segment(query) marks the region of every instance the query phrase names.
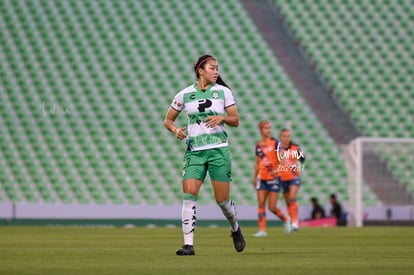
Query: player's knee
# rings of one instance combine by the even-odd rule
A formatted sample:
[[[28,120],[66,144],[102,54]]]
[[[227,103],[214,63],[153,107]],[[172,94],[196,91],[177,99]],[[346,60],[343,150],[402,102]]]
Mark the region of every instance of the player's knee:
[[[190,186],[184,185],[183,188],[183,193],[186,194],[190,194],[194,196],[198,197],[199,190],[193,186],[189,185]]]
[[[269,205],[268,208],[272,213],[273,211],[273,213],[278,211],[278,208],[277,207],[273,205]]]
[[[224,202],[229,200],[229,195],[227,194],[219,194],[221,195],[216,195],[215,200],[216,198],[216,203],[219,204],[223,203]]]

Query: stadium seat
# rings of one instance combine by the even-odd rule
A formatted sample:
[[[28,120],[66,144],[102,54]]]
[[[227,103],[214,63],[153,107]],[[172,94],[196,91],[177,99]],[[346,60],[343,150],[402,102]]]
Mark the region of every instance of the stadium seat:
[[[406,6],[410,3],[406,1],[343,1],[337,0],[328,2],[308,0],[302,2],[274,0],[275,5],[286,20],[287,24],[308,54],[342,105],[366,136],[383,137],[414,137],[413,111],[414,107],[414,94],[409,92],[414,89],[412,56],[414,55],[412,28],[413,9]],[[397,174],[407,186],[411,186],[411,182],[407,181],[401,173]],[[370,202],[375,202],[376,196],[369,196]]]
[[[0,1],[0,56],[4,61],[0,70],[2,84],[0,95],[5,108],[1,110],[0,162],[10,169],[0,172],[1,188],[4,192],[3,199],[17,202],[22,201],[54,203],[112,204],[173,204],[181,201],[180,178],[184,143],[178,141],[163,128],[163,116],[176,92],[195,81],[192,66],[197,56],[207,52],[217,56],[224,78],[232,88],[240,111],[241,127],[229,130],[234,169],[232,189],[234,199],[238,204],[256,205],[256,196],[251,187],[251,176],[254,164],[254,146],[259,137],[257,123],[264,118],[272,121],[275,135],[291,120],[294,138],[303,148],[307,157],[300,203],[308,203],[309,197],[317,194],[314,188],[341,192],[343,200],[347,197],[344,161],[337,146],[327,134],[294,86],[239,1],[128,1],[39,1]],[[335,17],[328,15],[338,5],[340,13],[346,15],[347,11],[342,5],[306,4],[293,2],[280,4],[280,8],[290,23],[313,44],[307,47],[327,58],[320,70],[339,75],[340,65],[335,63],[337,47],[325,47],[327,41],[316,41],[320,32],[331,41],[340,41],[348,35],[338,25],[333,33],[321,27],[319,32],[317,26],[330,26]],[[200,196],[200,204],[215,204],[211,184],[207,181]],[[401,83],[402,87],[411,88],[412,83],[402,75],[388,81]],[[302,24],[314,12],[319,13],[318,23]],[[180,116],[177,123],[182,126],[186,123],[185,116]],[[205,39],[203,34],[207,27],[212,39]],[[360,63],[362,69],[370,69],[370,64]],[[368,121],[376,113],[366,113]],[[390,106],[386,97],[382,106]],[[411,115],[410,105],[403,105]],[[15,159],[25,160],[17,166]],[[11,139],[15,146],[9,148]],[[412,44],[407,40],[407,48]],[[21,172],[26,171],[28,178]]]

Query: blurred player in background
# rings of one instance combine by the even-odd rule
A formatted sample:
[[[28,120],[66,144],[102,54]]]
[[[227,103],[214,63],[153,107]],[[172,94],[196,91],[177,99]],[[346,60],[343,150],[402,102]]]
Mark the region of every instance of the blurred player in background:
[[[300,171],[302,171],[304,166],[298,164],[298,162],[303,163],[305,159],[303,152],[298,145],[291,142],[291,132],[286,129],[282,129],[280,133],[280,142],[277,151],[277,156],[279,163],[276,170],[279,172],[280,184],[283,190],[284,196],[287,206],[288,212],[292,222],[292,229],[296,232],[299,228],[297,195],[301,184],[300,177]]]
[[[285,233],[289,234],[291,230],[290,218],[285,216],[281,210],[277,206],[280,189],[278,174],[276,169],[279,162],[277,158],[277,147],[278,141],[271,136],[271,126],[269,122],[264,120],[258,124],[261,136],[261,140],[257,142],[255,147],[256,161],[253,180],[253,184],[257,191],[258,207],[258,217],[259,231],[252,236],[259,237],[263,237],[267,236],[266,225],[266,208],[265,210],[266,199],[268,199],[268,209],[284,222],[285,229]]]
[[[234,127],[239,126],[239,117],[236,105],[231,91],[219,75],[219,67],[215,58],[210,55],[203,55],[196,62],[194,69],[197,79],[196,83],[179,92],[174,98],[165,118],[164,124],[168,130],[175,134],[176,138],[181,140],[186,139],[187,143],[187,150],[184,156],[184,166],[182,172],[183,205],[182,210],[182,227],[184,238],[184,245],[176,251],[176,255],[194,255],[193,239],[196,222],[196,204],[201,186],[208,170],[214,191],[216,201],[231,226],[231,233],[236,251],[241,252],[245,246],[245,241],[238,223],[235,206],[230,197],[231,161],[227,135],[224,124]],[[177,127],[174,122],[182,110],[185,110],[188,118],[188,124],[187,135],[184,128]]]

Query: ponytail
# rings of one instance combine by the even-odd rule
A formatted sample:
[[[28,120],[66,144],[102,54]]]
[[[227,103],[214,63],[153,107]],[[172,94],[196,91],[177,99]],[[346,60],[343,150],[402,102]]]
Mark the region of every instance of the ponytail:
[[[229,90],[230,88],[222,79],[220,75],[219,75],[216,81],[217,84],[227,87]]]

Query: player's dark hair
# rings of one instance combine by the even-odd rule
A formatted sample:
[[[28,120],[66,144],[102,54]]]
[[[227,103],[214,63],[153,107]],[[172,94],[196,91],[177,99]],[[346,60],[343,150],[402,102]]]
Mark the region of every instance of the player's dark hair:
[[[200,56],[194,65],[194,70],[197,78],[198,80],[199,76],[198,70],[199,68],[203,68],[204,70],[204,67],[207,61],[212,60],[217,60],[212,56],[207,54],[205,55]],[[219,74],[218,77],[216,81],[217,84],[224,86],[230,89],[230,88],[223,80]]]
[[[330,197],[331,199],[336,200],[336,195],[335,194],[331,194]]]

